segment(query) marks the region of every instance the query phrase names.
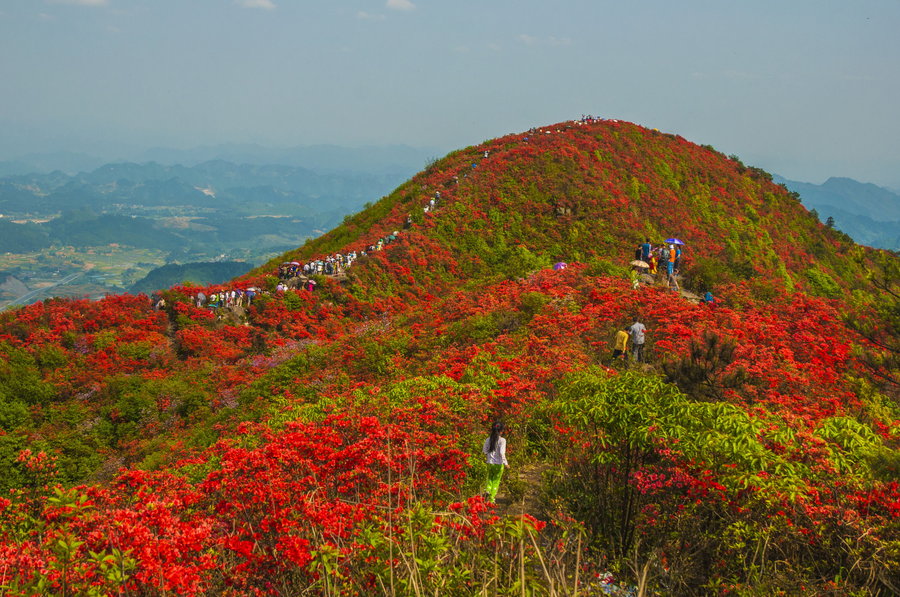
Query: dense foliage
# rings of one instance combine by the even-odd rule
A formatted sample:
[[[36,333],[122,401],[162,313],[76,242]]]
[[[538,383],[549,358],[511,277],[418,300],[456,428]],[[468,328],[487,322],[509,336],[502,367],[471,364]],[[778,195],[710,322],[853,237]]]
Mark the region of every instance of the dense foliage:
[[[283,257],[302,260],[367,247],[397,229],[399,240],[356,261],[344,281],[322,277],[318,289],[275,292],[275,261],[228,286],[265,288],[250,307],[209,311],[190,300],[199,287],[174,287],[159,312],[143,296],[39,303],[0,317],[0,463],[7,492],[0,500],[0,582],[7,593],[180,594],[590,594],[611,575],[645,594],[890,594],[900,591],[900,414],[888,378],[897,370],[878,327],[888,320],[877,299],[885,291],[862,273],[891,271],[893,255],[876,258],[820,224],[764,173],[679,138],[618,121],[587,125],[563,124],[454,152],[337,229]],[[624,269],[638,241],[672,235],[687,241],[685,279],[695,291],[715,290],[717,305],[704,305],[651,283],[633,289]],[[487,505],[479,495],[485,469],[480,450],[486,427],[499,417],[511,428],[504,505]],[[647,364],[610,365],[611,336],[637,316],[647,325]],[[440,191],[435,211],[421,209]],[[559,272],[549,266],[562,259],[571,265]]]

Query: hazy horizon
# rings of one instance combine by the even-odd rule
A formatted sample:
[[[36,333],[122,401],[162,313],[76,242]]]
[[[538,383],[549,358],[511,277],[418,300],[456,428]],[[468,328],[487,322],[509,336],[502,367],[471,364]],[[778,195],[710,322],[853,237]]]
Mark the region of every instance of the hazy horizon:
[[[0,96],[0,160],[65,150],[115,160],[158,148],[182,150],[222,144],[256,144],[271,148],[331,144],[344,147],[403,145],[436,153],[433,157],[491,138],[586,115],[627,120],[707,145],[789,179],[817,183],[834,176],[900,188],[900,124],[893,99],[900,94],[899,2],[891,0],[866,0],[849,5],[800,0],[789,4],[766,0],[749,5],[692,0],[676,4],[655,0],[637,6],[592,0],[546,3],[533,0],[441,4],[412,0],[289,3],[285,0],[131,0],[12,0],[0,8],[0,74],[7,92]]]

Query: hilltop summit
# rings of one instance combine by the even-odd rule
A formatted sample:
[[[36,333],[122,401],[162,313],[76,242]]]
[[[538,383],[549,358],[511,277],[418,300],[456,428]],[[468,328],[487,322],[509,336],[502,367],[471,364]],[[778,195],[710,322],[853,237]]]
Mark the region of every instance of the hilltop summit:
[[[330,232],[309,242],[301,249],[284,255],[282,260],[303,259],[353,248],[361,250],[395,231],[403,230],[408,216],[415,225],[401,244],[422,255],[421,266],[414,259],[405,261],[419,284],[440,276],[428,254],[435,250],[450,252],[454,269],[467,279],[500,273],[518,277],[537,267],[548,267],[559,260],[627,266],[635,247],[648,237],[655,244],[674,236],[684,241],[689,283],[699,288],[759,277],[779,281],[787,288],[802,287],[821,293],[822,278],[851,285],[860,272],[848,255],[854,245],[847,237],[820,224],[785,187],[773,183],[770,174],[677,136],[616,120],[569,121],[491,140],[453,153],[435,162],[392,193]],[[436,197],[439,208],[427,214],[422,210]],[[272,271],[277,259],[256,271]]]

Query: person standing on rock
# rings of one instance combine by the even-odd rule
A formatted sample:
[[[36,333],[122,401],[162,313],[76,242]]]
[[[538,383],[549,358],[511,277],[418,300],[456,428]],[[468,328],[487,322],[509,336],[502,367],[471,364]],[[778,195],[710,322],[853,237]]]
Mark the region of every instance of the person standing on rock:
[[[491,503],[495,501],[505,466],[509,466],[506,456],[506,440],[503,436],[505,430],[505,426],[503,422],[497,420],[493,425],[489,436],[485,439],[482,451],[485,455],[487,459],[487,479],[485,489],[485,500]]]

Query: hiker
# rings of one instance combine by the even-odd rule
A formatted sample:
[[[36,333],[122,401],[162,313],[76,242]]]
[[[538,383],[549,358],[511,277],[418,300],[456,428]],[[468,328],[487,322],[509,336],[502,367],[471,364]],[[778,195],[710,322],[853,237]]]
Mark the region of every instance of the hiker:
[[[667,282],[669,287],[672,288],[674,281],[674,285],[677,289],[677,281],[675,281],[675,275],[676,253],[674,244],[670,244],[669,246],[667,258]]]
[[[612,360],[614,361],[621,356],[623,361],[627,362],[627,344],[630,338],[629,330],[629,326],[625,326],[616,333],[614,341],[614,349],[612,355]]]
[[[644,261],[649,263],[652,250],[652,246],[649,238],[645,238],[645,242],[640,245],[641,253],[640,260]]]
[[[681,270],[682,254],[682,249],[681,245],[676,245],[676,250],[674,266],[674,273],[679,274]]]
[[[716,304],[715,299],[711,291],[706,291],[703,298],[702,298],[700,303],[712,306]]]
[[[487,459],[487,478],[485,490],[485,500],[491,503],[495,501],[499,486],[504,470],[504,466],[508,466],[508,462],[506,456],[506,440],[503,436],[505,430],[505,426],[503,422],[497,421],[493,425],[489,436],[485,439],[482,451],[485,455]]]
[[[670,273],[667,281],[669,289],[675,292],[680,292],[680,287],[677,280],[676,274]]]
[[[635,317],[631,326],[626,329],[631,333],[632,347],[632,354],[634,362],[645,362],[644,355],[644,348],[646,327],[640,322],[638,317]]]

